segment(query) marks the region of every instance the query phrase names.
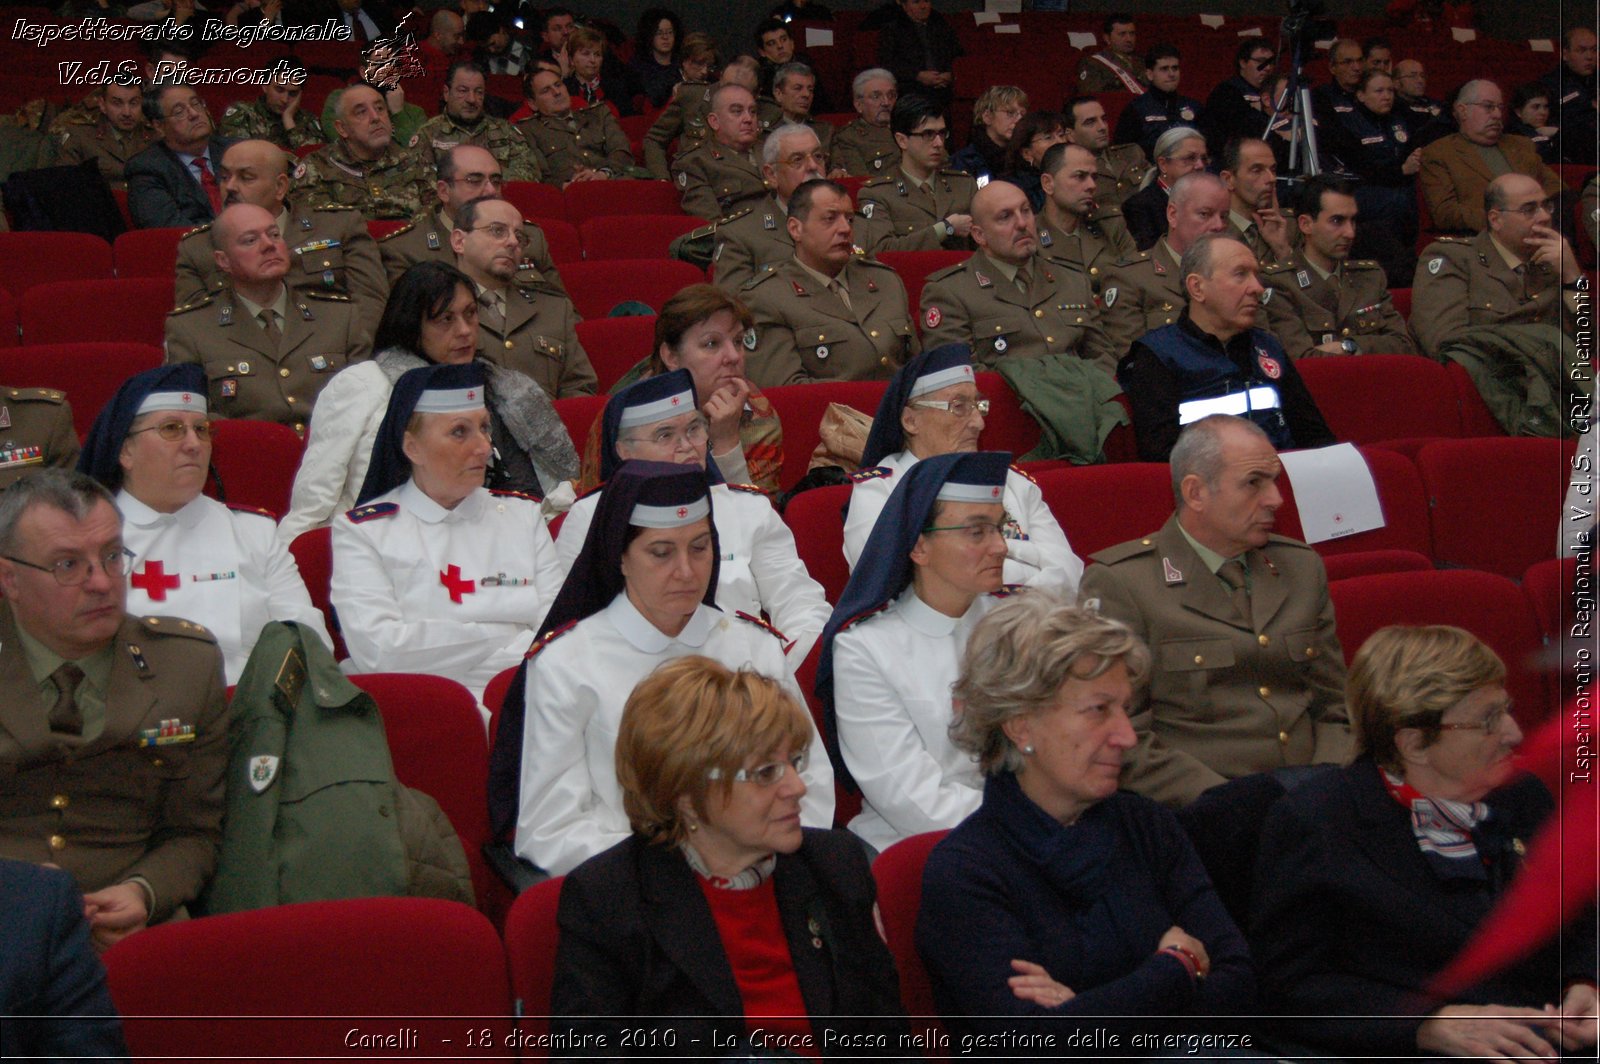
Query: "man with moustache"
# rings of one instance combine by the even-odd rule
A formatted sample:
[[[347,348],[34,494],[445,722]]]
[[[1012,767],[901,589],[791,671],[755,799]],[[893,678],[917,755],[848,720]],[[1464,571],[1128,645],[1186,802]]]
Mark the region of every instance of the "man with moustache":
[[[899,165],[891,172],[868,181],[860,190],[860,214],[886,228],[884,236],[875,242],[873,250],[967,250],[971,221],[970,206],[977,184],[971,176],[945,167],[949,160],[947,122],[932,102],[920,95],[909,95],[895,103],[890,126],[901,155]]]
[[[1049,260],[1075,266],[1088,274],[1091,289],[1098,298],[1110,267],[1138,252],[1117,207],[1099,207],[1095,200],[1095,158],[1091,152],[1073,143],[1052,145],[1041,161],[1041,185],[1046,199],[1035,221],[1042,256]]]
[[[1470,80],[1460,91],[1453,109],[1459,131],[1427,145],[1422,152],[1418,181],[1436,229],[1481,233],[1487,224],[1483,198],[1488,184],[1498,176],[1510,173],[1528,175],[1541,185],[1547,197],[1558,198],[1565,187],[1560,177],[1540,160],[1532,142],[1527,137],[1503,133],[1506,109],[1500,88],[1490,80]]]
[[[98,99],[99,118],[91,125],[75,124],[64,126],[58,134],[57,164],[76,165],[93,158],[99,171],[113,189],[126,188],[125,167],[132,158],[149,147],[158,133],[145,118],[142,109],[142,88],[138,82],[126,84],[111,80],[105,85]]]
[[[522,134],[505,119],[488,115],[485,108],[487,75],[482,67],[473,60],[459,59],[449,65],[444,83],[442,112],[422,124],[408,143],[420,168],[435,170],[439,153],[464,144],[483,148],[493,154],[511,181],[546,181],[547,169],[544,158]]]
[[[858,116],[837,133],[832,144],[832,166],[852,176],[875,175],[891,170],[899,161],[900,150],[890,128],[892,113],[899,96],[893,74],[884,68],[869,68],[856,76],[852,84],[853,100]]]
[[[682,194],[682,208],[686,212],[709,220],[724,216],[737,207],[758,201],[766,195],[764,180],[752,154],[760,131],[755,96],[741,85],[723,84],[712,92],[706,120],[711,135],[704,144],[676,158],[671,168],[674,181]]]
[[[144,114],[160,134],[160,140],[129,160],[124,171],[127,181],[129,211],[136,228],[192,226],[210,221],[222,207],[222,194],[216,176],[227,141],[213,134],[213,124],[203,101],[191,87],[181,84],[154,84],[145,88],[142,103]]]
[[[334,127],[339,139],[304,158],[293,185],[296,192],[310,202],[357,207],[367,220],[408,219],[420,212],[424,201],[431,198],[431,188],[414,158],[392,141],[393,127],[388,105],[378,90],[366,85],[354,85],[340,91],[334,104]]]

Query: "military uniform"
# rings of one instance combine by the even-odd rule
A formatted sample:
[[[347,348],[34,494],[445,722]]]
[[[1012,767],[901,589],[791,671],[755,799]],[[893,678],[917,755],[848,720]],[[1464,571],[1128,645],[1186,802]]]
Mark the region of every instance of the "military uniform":
[[[285,131],[281,116],[270,111],[262,99],[252,101],[238,101],[229,105],[224,112],[218,125],[219,132],[222,136],[234,139],[255,139],[266,140],[287,151],[307,145],[325,143],[327,139],[319,119],[311,112],[302,110],[297,113],[295,127]]]
[[[687,213],[708,219],[718,218],[749,202],[759,201],[768,191],[763,175],[751,155],[737,152],[713,140],[708,140],[695,150],[679,155],[672,165],[673,178],[682,195],[682,209]]]
[[[711,92],[716,86],[706,83],[680,82],[673,91],[671,100],[645,135],[642,145],[647,169],[657,178],[665,180],[671,177],[667,150],[668,146],[677,141],[675,157],[697,148],[706,140],[708,133],[705,116],[708,111]]]
[[[559,116],[534,115],[514,127],[544,160],[547,170],[545,181],[563,187],[580,167],[598,170],[615,177],[646,177],[649,173],[635,166],[628,139],[606,104],[599,103],[586,107],[573,107],[567,114]]]
[[[1146,89],[1146,69],[1143,60],[1134,55],[1123,55],[1113,51],[1103,50],[1094,54],[1082,57],[1078,64],[1076,74],[1076,92],[1082,94],[1093,94],[1115,92],[1136,92]]]
[[[843,169],[852,176],[872,176],[893,171],[900,164],[901,152],[888,125],[877,127],[859,116],[836,133],[833,139],[830,165],[836,169]]]
[[[44,388],[2,388],[0,392],[0,489],[7,487],[34,471],[48,467],[71,468],[75,466],[80,448],[70,408],[63,392]]]
[[[370,162],[353,160],[342,141],[330,144],[306,157],[301,163],[293,186],[298,198],[308,202],[355,207],[368,219],[407,219],[421,212],[424,203],[435,200],[433,175],[423,172],[416,158],[392,143],[379,158]]]
[[[815,133],[825,157],[832,159],[832,141],[837,131],[830,123],[820,120],[810,114],[801,119],[794,120],[793,124],[803,125]],[[771,130],[790,121],[784,115],[780,107],[772,117],[762,119],[761,133],[756,150],[759,155],[767,137]],[[761,103],[769,103],[764,99]]]
[[[819,380],[887,379],[921,349],[908,310],[905,286],[890,267],[869,258],[852,257],[836,279],[849,295],[850,306],[794,258],[766,268],[740,291],[755,320],[755,331],[746,338],[748,377],[760,388]]]
[[[692,232],[689,239],[713,238],[714,283],[727,292],[736,293],[768,265],[778,265],[794,256],[794,244],[787,231],[787,215],[778,205],[775,195],[769,195],[766,200],[740,209]]]
[[[504,312],[494,306],[495,301],[486,290],[479,293],[480,348],[487,359],[525,374],[538,383],[551,399],[596,394],[597,377],[574,329],[580,317],[564,292],[540,280],[518,280],[503,291]],[[523,263],[523,270],[532,270],[531,264]]]
[[[157,138],[154,131],[145,123],[126,133],[117,130],[104,118],[92,125],[68,124],[57,133],[56,164],[61,165],[76,165],[93,158],[109,185],[115,189],[125,189],[124,168],[130,159],[150,146]]]
[[[166,323],[166,363],[198,362],[207,375],[209,409],[218,417],[279,421],[303,436],[319,391],[341,368],[370,356],[370,339],[349,296],[332,292],[291,290],[277,348],[231,289],[171,311]]]
[[[1340,270],[1324,279],[1299,251],[1288,262],[1263,264],[1262,279],[1267,287],[1262,297],[1267,314],[1266,327],[1278,338],[1291,358],[1322,355],[1315,347],[1326,341],[1355,340],[1360,353],[1417,353],[1402,318],[1393,305],[1382,269],[1374,260],[1346,260]]]
[[[1146,174],[1152,168],[1141,147],[1134,144],[1113,144],[1096,157],[1096,191],[1095,202],[1097,207],[1120,206],[1122,202],[1139,190]]]
[[[1092,291],[1098,299],[1111,266],[1138,254],[1137,249],[1118,208],[1109,207],[1096,210],[1091,216],[1081,219],[1073,233],[1066,234],[1043,221],[1041,214],[1037,227],[1041,255],[1048,260],[1077,266],[1088,274]]]
[[[104,114],[101,105],[104,94],[103,87],[96,87],[79,100],[60,109],[50,118],[47,128],[50,136],[58,136],[70,126],[93,126],[103,120]],[[33,113],[36,104],[42,112],[48,112],[49,104],[42,99],[28,102],[18,113]]]
[[[1169,805],[1184,805],[1224,780],[1290,766],[1347,761],[1354,749],[1344,700],[1344,668],[1323,563],[1306,544],[1273,534],[1266,546],[1246,553],[1250,616],[1243,615],[1224,581],[1210,571],[1180,530],[1175,515],[1155,534],[1098,552],[1083,579],[1079,603],[1127,624],[1150,648],[1154,667],[1149,685],[1131,719],[1140,741],[1126,759],[1122,786]]]
[[[404,226],[376,241],[390,286],[411,266],[423,261],[438,261],[455,267],[458,259],[451,246],[451,226],[445,222],[438,206],[420,214]],[[524,230],[531,241],[522,254],[524,265],[530,264],[544,282],[563,291],[564,287],[554,265],[546,236],[536,224],[524,218]]]
[[[228,743],[228,715],[220,653],[211,635],[198,625],[171,617],[126,617],[110,643],[112,662],[104,694],[103,726],[95,727],[86,712],[84,736],[51,731],[47,722],[54,695],[44,693],[35,679],[9,606],[0,605],[0,680],[9,696],[0,703],[0,826],[0,857],[36,863],[52,862],[70,873],[82,891],[91,892],[136,879],[147,883],[154,900],[150,923],[163,921],[197,897],[214,870],[220,843]],[[79,683],[80,705],[86,685]]]
[[[882,250],[967,250],[972,246],[968,238],[957,236],[944,223],[944,219],[953,214],[969,214],[976,183],[971,176],[956,170],[941,170],[931,176],[925,184],[918,185],[899,167],[893,172],[867,182],[859,192],[858,207],[861,214],[883,226],[883,235],[869,249],[875,252]]]
[[[1109,374],[1114,373],[1116,358],[1101,327],[1087,273],[1074,264],[1048,261],[1035,252],[1025,266],[1032,276],[1025,292],[984,251],[978,251],[964,262],[930,274],[922,291],[922,324],[924,341],[930,348],[956,341],[971,345],[974,362],[990,370],[1003,358],[1035,358],[1058,353],[1072,353],[1097,363]]]
[[[1186,305],[1187,295],[1178,276],[1178,256],[1172,254],[1166,240],[1159,240],[1152,248],[1112,267],[1105,281],[1101,295],[1103,327],[1112,348],[1118,357],[1126,354],[1136,340],[1146,332],[1177,322]]]
[[[548,180],[548,168],[542,155],[507,120],[485,114],[473,125],[464,124],[447,113],[441,113],[425,121],[407,143],[428,178],[436,177],[438,156],[452,148],[463,145],[477,146],[489,151],[502,166],[504,181],[542,182]]]
[[[290,200],[277,221],[290,253],[290,269],[284,280],[295,291],[333,291],[349,296],[357,305],[369,332],[374,332],[388,295],[389,283],[385,276],[378,250],[359,211],[348,207],[332,206],[314,207]],[[222,291],[229,284],[226,276],[215,263],[207,223],[189,231],[179,242],[176,265],[175,306],[186,305]]]
[[[1577,336],[1580,292],[1563,291],[1558,274],[1541,267],[1522,266],[1520,272],[1507,262],[1487,231],[1471,238],[1443,238],[1429,245],[1419,258],[1413,288],[1411,323],[1422,353],[1439,360],[1443,345],[1465,335],[1476,326],[1540,323],[1561,327],[1567,336]],[[1585,300],[1585,317],[1592,313],[1592,295]]]
[[[1255,255],[1259,264],[1264,265],[1281,258],[1266,240],[1253,218],[1239,215],[1231,209],[1228,215],[1229,231],[1247,245]],[[1286,234],[1290,240],[1292,248],[1300,243],[1300,235],[1292,212],[1280,209],[1286,224]]]

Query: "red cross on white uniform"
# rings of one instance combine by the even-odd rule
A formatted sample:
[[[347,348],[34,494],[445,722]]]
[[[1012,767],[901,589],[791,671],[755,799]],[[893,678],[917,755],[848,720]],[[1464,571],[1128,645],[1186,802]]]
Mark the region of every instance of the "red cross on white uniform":
[[[164,602],[167,596],[167,591],[179,589],[182,580],[176,574],[168,576],[164,572],[164,563],[159,561],[147,561],[142,571],[134,574],[130,578],[130,585],[136,589],[144,590],[153,602]]]
[[[463,595],[475,593],[475,581],[471,579],[462,579],[459,565],[452,564],[439,573],[440,583],[447,588],[452,602],[458,604],[463,603]]]

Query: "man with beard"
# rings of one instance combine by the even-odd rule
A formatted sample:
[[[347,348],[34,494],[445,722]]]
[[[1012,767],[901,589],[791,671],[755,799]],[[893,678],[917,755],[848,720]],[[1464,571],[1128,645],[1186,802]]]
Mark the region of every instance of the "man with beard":
[[[445,79],[442,112],[424,123],[409,142],[420,167],[436,168],[438,153],[462,144],[469,144],[486,149],[497,159],[509,181],[544,181],[547,169],[543,157],[507,120],[487,115],[485,108],[487,75],[478,63],[468,60],[458,60],[450,65]]]
[[[142,104],[145,116],[155,127],[161,139],[129,160],[125,169],[128,187],[128,207],[136,228],[192,226],[210,221],[221,208],[223,198],[216,176],[227,141],[213,134],[213,125],[204,103],[193,89],[184,84],[156,84],[145,88]]]
[[[832,164],[835,169],[841,169],[851,176],[874,175],[888,171],[899,162],[900,151],[889,127],[893,109],[898,99],[898,92],[893,74],[882,68],[871,68],[856,75],[852,85],[854,105],[859,117],[845,126],[834,138]]]
[[[860,214],[888,229],[883,239],[876,242],[873,250],[967,250],[971,222],[970,205],[977,185],[973,178],[957,170],[947,169],[949,132],[944,117],[931,101],[917,94],[899,99],[891,116],[891,129],[902,156],[894,171],[868,181],[860,190]]]

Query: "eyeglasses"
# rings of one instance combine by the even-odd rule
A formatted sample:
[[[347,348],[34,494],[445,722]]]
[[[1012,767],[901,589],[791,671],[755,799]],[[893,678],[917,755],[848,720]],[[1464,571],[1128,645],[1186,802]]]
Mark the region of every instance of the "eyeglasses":
[[[980,416],[987,416],[991,408],[991,400],[982,397],[974,399],[961,398],[943,401],[929,400],[913,400],[909,405],[920,408],[940,410],[953,415],[959,419],[967,419],[975,409]]]
[[[939,140],[948,141],[950,137],[950,131],[947,127],[938,129],[922,130],[908,134],[909,137],[926,141]]]
[[[1505,107],[1503,103],[1498,103],[1482,101],[1467,101],[1465,106],[1478,107],[1483,108],[1488,114],[1501,114],[1505,112]]]
[[[692,447],[702,445],[709,436],[709,423],[702,418],[691,421],[680,429],[663,427],[643,438],[658,447],[676,447],[681,443],[685,443]],[[637,436],[625,437],[623,442],[638,443],[641,438]]]
[[[0,555],[11,562],[52,575],[58,584],[64,587],[74,587],[84,583],[92,571],[91,563],[87,559],[75,557],[60,558],[48,567],[9,555]],[[108,550],[98,561],[100,567],[109,577],[120,578],[125,575],[133,555],[126,547],[116,547]]]
[[[1440,731],[1477,731],[1487,736],[1494,735],[1499,729],[1512,709],[1512,702],[1508,699],[1506,703],[1491,709],[1479,722],[1465,723],[1449,723],[1439,722],[1433,726]],[[1411,721],[1409,722],[1401,721],[1401,727],[1426,727],[1426,722]]]
[[[130,431],[129,436],[150,432],[156,432],[162,440],[169,442],[179,442],[185,439],[191,429],[198,440],[203,443],[211,441],[212,432],[212,421],[202,421],[191,424],[178,420],[171,420],[141,429]]]
[[[979,521],[966,524],[953,526],[926,526],[922,531],[924,535],[942,532],[959,532],[972,546],[980,545],[993,536],[1002,536],[1000,524],[988,521]]]
[[[472,190],[488,185],[498,187],[503,184],[503,178],[501,174],[484,174],[474,173],[452,179],[454,183],[465,185]]]
[[[206,106],[203,100],[198,100],[192,105],[186,103],[177,105],[167,112],[167,119],[179,119],[206,112]]]
[[[531,239],[527,233],[519,227],[514,229],[506,224],[497,222],[488,225],[474,227],[471,232],[486,232],[493,241],[503,242],[514,233],[518,244],[525,249],[531,245]]]
[[[1025,114],[1023,109],[1015,107],[1007,107],[998,109],[994,112],[997,116],[1001,116],[1019,119]]]
[[[877,91],[865,93],[863,98],[872,102],[882,102],[886,101],[892,103],[896,101],[898,97],[897,89],[888,91]]]
[[[1178,164],[1204,167],[1210,164],[1210,156],[1205,152],[1190,152],[1185,154],[1171,157],[1172,161]]]
[[[1555,199],[1545,199],[1545,200],[1529,203],[1514,207],[1502,208],[1507,212],[1519,214],[1525,218],[1532,218],[1542,211],[1554,216],[1557,206]]]
[[[798,153],[792,154],[780,160],[781,164],[792,169],[798,169],[810,161],[825,169],[827,161],[827,155],[819,149],[808,153]]]
[[[792,768],[797,776],[803,774],[808,762],[807,754],[803,752],[791,756],[788,760],[765,763],[752,769],[740,769],[732,774],[731,779],[735,782],[750,782],[762,787],[771,787],[777,785],[784,777],[787,771]],[[707,779],[718,780],[724,778],[722,771],[713,767],[707,774]]]

